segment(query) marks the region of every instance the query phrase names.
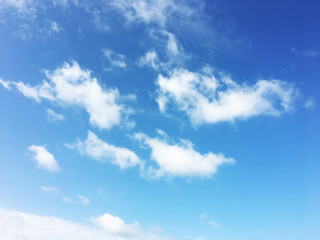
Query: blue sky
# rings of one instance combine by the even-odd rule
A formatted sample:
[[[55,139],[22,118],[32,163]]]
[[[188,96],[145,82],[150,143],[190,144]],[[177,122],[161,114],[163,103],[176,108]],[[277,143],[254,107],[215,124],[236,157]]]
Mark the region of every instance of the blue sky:
[[[0,0],[0,227],[1,239],[52,239],[181,240],[304,239],[319,240],[320,206],[320,110],[319,106],[320,48],[320,5],[318,1],[262,1],[146,0],[91,1],[71,0]]]

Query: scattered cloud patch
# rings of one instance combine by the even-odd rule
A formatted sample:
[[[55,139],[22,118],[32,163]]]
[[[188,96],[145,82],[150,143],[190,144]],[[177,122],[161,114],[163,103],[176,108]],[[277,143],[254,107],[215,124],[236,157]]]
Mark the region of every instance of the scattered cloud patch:
[[[46,71],[46,76],[49,81],[44,81],[40,84],[35,86],[31,86],[22,82],[16,82],[14,83],[17,89],[25,96],[33,99],[37,102],[41,102],[42,99],[50,100],[64,106],[78,106],[83,108],[91,115],[89,120],[91,124],[100,128],[101,129],[108,129],[115,125],[119,124],[121,119],[121,115],[124,111],[122,106],[118,103],[119,93],[117,89],[106,89],[101,86],[96,78],[92,77],[90,71],[82,68],[74,61],[70,64],[65,62],[62,67],[58,68],[52,72]]]
[[[193,149],[193,145],[190,141],[182,139],[177,143],[170,144],[167,139],[151,138],[142,133],[135,133],[134,138],[142,144],[142,145],[151,149],[151,159],[157,163],[158,167],[157,169],[150,166],[146,171],[146,175],[156,178],[167,176],[168,177],[209,177],[216,173],[219,166],[225,163],[233,163],[236,161],[231,158],[226,158],[222,153],[216,154],[210,152],[202,154]]]
[[[135,22],[154,23],[158,24],[163,27],[171,18],[175,18],[184,19],[191,17],[194,13],[194,8],[192,8],[187,4],[178,1],[170,0],[165,1],[161,0],[147,1],[149,0],[117,0],[112,2],[113,6],[120,10],[129,22]]]
[[[82,205],[85,206],[89,205],[91,202],[88,197],[82,196],[83,195],[78,195],[77,197],[81,202]]]
[[[56,172],[60,170],[60,167],[59,167],[57,162],[53,155],[49,152],[47,150],[44,146],[39,146],[33,145],[28,148],[28,150],[33,153],[34,153],[34,155],[32,159],[37,163],[37,166],[38,168],[54,172]]]
[[[50,24],[52,34],[53,33],[59,33],[62,29],[60,25],[56,22],[55,21],[51,21]]]
[[[102,50],[104,57],[106,57],[110,65],[110,67],[109,68],[105,68],[105,70],[111,70],[115,67],[116,68],[126,68],[127,66],[125,59],[125,56],[122,54],[118,54],[113,52],[112,50],[108,49],[104,49]]]
[[[298,50],[295,48],[291,48],[291,50],[297,57],[310,58],[317,58],[319,56],[320,52],[317,50],[301,50],[303,51]]]
[[[146,52],[144,56],[140,57],[138,61],[138,66],[142,67],[147,66],[152,68],[157,71],[168,71],[172,68],[177,66],[181,66],[187,58],[186,54],[184,52],[183,48],[172,33],[162,30],[161,31],[153,32],[151,33],[151,37],[157,42],[155,49],[152,49]]]
[[[86,140],[82,141],[78,140],[75,144],[67,144],[66,146],[72,149],[78,150],[80,154],[88,156],[94,159],[102,162],[109,161],[113,164],[118,166],[122,169],[135,166],[137,165],[141,165],[142,163],[138,156],[132,151],[126,148],[118,147],[115,146],[103,141],[96,136],[92,131],[88,131],[88,135]]]
[[[51,240],[59,239],[78,240],[87,240],[91,239],[100,240],[108,240],[112,239],[117,240],[136,240],[140,239],[157,240],[165,239],[157,235],[153,234],[152,232],[148,232],[140,228],[138,222],[131,224],[127,224],[119,217],[106,213],[101,216],[91,218],[92,224],[85,225],[69,221],[54,217],[46,217],[15,211],[0,209],[0,235],[2,240],[17,240],[21,239],[44,240],[42,239]]]
[[[5,89],[10,90],[11,90],[11,85],[10,87],[11,82],[10,81],[6,81],[1,78],[0,79],[0,85],[2,85]]]
[[[51,109],[48,109],[46,110],[48,118],[49,119],[52,121],[62,121],[64,120],[64,116],[59,114],[58,114]]]
[[[56,187],[54,187],[42,186],[40,189],[45,192],[57,193],[60,192],[60,189]]]
[[[209,223],[209,225],[213,227],[213,228],[217,228],[219,225],[219,224],[212,220],[210,220]]]
[[[66,203],[73,204],[75,203],[74,200],[73,200],[69,197],[64,197],[63,196],[62,201]]]
[[[193,125],[210,124],[227,121],[231,122],[237,120],[246,119],[255,116],[266,115],[278,116],[283,113],[293,110],[293,104],[299,91],[292,85],[286,82],[278,80],[260,80],[255,84],[251,86],[244,84],[238,84],[229,77],[224,75],[215,76],[210,68],[205,68],[202,73],[192,72],[185,69],[176,69],[170,73],[168,78],[160,74],[156,82],[157,88],[157,95],[156,100],[162,113],[166,112],[168,105],[172,106],[180,111],[185,112],[190,118]]]
[[[304,108],[311,109],[315,106],[315,103],[313,99],[311,98],[307,100],[304,105],[306,107]]]

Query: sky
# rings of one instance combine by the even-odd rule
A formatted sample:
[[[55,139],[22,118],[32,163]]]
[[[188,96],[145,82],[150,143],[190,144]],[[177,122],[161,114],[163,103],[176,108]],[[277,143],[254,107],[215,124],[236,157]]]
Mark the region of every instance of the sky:
[[[267,239],[316,240],[320,238],[320,32],[320,1],[274,0],[264,1],[206,0],[106,0],[96,1],[68,0],[0,0],[0,237],[5,240],[67,239],[72,240],[228,240]]]

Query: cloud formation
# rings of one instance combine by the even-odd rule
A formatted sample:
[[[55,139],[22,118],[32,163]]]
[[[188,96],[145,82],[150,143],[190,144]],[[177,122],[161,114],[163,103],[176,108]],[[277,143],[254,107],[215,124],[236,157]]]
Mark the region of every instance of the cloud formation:
[[[217,77],[212,73],[212,69],[205,67],[202,73],[195,72],[191,72],[185,69],[175,69],[166,77],[160,74],[156,82],[157,88],[157,95],[156,100],[161,112],[165,113],[168,107],[171,106],[177,110],[185,112],[189,117],[193,125],[210,124],[227,121],[233,121],[241,119],[246,119],[254,116],[263,115],[268,115],[277,116],[285,112],[289,112],[293,107],[293,103],[299,91],[293,86],[283,81],[277,80],[260,80],[255,84],[251,86],[243,84],[239,85],[230,78],[224,75]]]
[[[147,176],[158,178],[166,176],[169,177],[209,177],[216,173],[219,166],[225,163],[233,163],[236,161],[231,158],[226,158],[222,153],[216,154],[210,152],[202,154],[193,149],[193,145],[190,141],[182,139],[177,143],[170,144],[167,139],[151,138],[142,133],[136,133],[133,137],[143,145],[151,149],[151,159],[157,163],[158,167],[157,169],[150,166],[146,171]]]
[[[96,136],[92,131],[88,131],[88,135],[86,140],[82,141],[78,140],[75,144],[67,144],[66,146],[72,149],[75,149],[80,152],[80,154],[88,156],[96,160],[104,162],[105,161],[109,161],[113,164],[118,166],[122,169],[142,164],[138,156],[132,151],[126,148],[118,147],[115,146],[103,141]]]
[[[138,66],[142,67],[147,66],[152,68],[157,71],[170,71],[173,67],[182,65],[187,57],[181,45],[173,34],[164,30],[159,31],[155,31],[151,32],[151,38],[155,40],[156,44],[152,49],[146,52],[144,56],[140,57],[138,61]]]
[[[5,89],[10,90],[11,90],[10,81],[6,81],[1,78],[0,79],[0,85],[2,85]]]
[[[59,114],[58,114],[51,109],[48,109],[46,110],[48,118],[53,121],[62,121],[64,120],[64,116]]]
[[[33,145],[28,148],[28,150],[33,153],[34,153],[34,156],[32,158],[37,164],[37,166],[38,168],[54,172],[56,172],[60,170],[60,168],[56,160],[53,155],[49,152],[47,150],[44,146],[39,146]]]
[[[76,223],[53,217],[46,217],[29,214],[21,212],[7,210],[0,208],[0,235],[2,240],[41,240],[45,239],[48,240],[65,239],[72,240],[89,240],[93,239],[98,240],[146,240],[144,239],[153,240],[161,240],[161,237],[145,231],[140,228],[138,222],[131,224],[127,224],[120,218],[107,213],[101,216],[95,218],[91,218],[92,225],[87,225]]]
[[[111,67],[105,69],[108,70],[112,70],[112,67],[121,68],[125,68],[127,65],[125,61],[125,56],[122,54],[118,54],[113,51],[109,49],[103,49],[102,51],[104,56],[107,58],[111,66]]]
[[[100,128],[101,129],[108,129],[115,125],[119,124],[121,119],[121,115],[123,111],[123,107],[118,103],[119,93],[117,89],[106,89],[101,86],[96,78],[92,77],[90,71],[82,68],[74,61],[70,64],[65,62],[62,67],[58,68],[52,72],[46,71],[46,76],[49,81],[44,81],[40,84],[35,86],[31,86],[22,82],[16,82],[14,83],[17,89],[25,96],[33,99],[39,103],[43,98],[57,103],[63,106],[78,106],[83,108],[91,115],[89,120],[91,124]]]

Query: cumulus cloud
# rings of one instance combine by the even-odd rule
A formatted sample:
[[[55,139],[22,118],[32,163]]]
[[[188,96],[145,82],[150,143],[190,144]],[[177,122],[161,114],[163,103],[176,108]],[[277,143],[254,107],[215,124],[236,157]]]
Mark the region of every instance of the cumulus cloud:
[[[293,103],[299,91],[292,85],[283,81],[277,80],[260,80],[251,86],[243,84],[239,85],[227,76],[223,75],[216,77],[210,68],[204,68],[202,73],[193,72],[183,69],[176,69],[170,73],[168,78],[160,74],[156,82],[157,88],[157,95],[156,100],[161,112],[166,112],[168,105],[186,113],[190,118],[192,124],[197,125],[208,123],[208,124],[226,121],[233,121],[239,119],[246,119],[250,117],[261,115],[268,115],[277,116],[285,112],[292,111]]]
[[[37,166],[38,168],[54,172],[56,172],[60,170],[60,167],[59,167],[57,162],[53,155],[49,152],[47,150],[44,146],[39,146],[33,145],[28,148],[28,150],[33,153],[34,153],[34,155],[32,159],[37,163]]]
[[[93,239],[98,240],[140,240],[144,239],[153,240],[159,240],[164,239],[159,236],[143,230],[139,227],[139,223],[127,224],[120,218],[107,213],[99,217],[91,218],[93,225],[86,225],[69,221],[54,217],[46,217],[20,212],[3,209],[0,208],[0,235],[2,240],[18,240],[22,239],[29,240],[44,240],[42,239],[51,240],[61,239],[76,240],[89,240]]]
[[[142,164],[138,156],[132,151],[126,148],[118,147],[115,146],[103,141],[96,136],[92,131],[88,131],[88,135],[86,140],[82,141],[78,140],[75,144],[67,144],[66,146],[70,148],[78,150],[82,154],[90,157],[96,160],[104,162],[105,161],[110,161],[112,164],[117,165],[122,169]]]
[[[121,68],[125,68],[127,66],[125,60],[125,56],[122,54],[118,54],[109,49],[103,49],[102,51],[104,56],[106,57],[109,62],[111,66],[110,68],[106,68],[106,70],[110,70],[113,68],[111,67]]]
[[[46,110],[48,118],[52,121],[62,121],[64,120],[64,116],[59,114],[58,114],[51,109],[48,109]]]
[[[133,137],[143,145],[151,149],[151,159],[157,163],[158,167],[157,170],[150,166],[146,171],[147,175],[155,178],[159,178],[164,176],[175,177],[190,177],[194,176],[201,177],[209,177],[216,173],[219,166],[225,163],[235,163],[234,159],[224,157],[222,153],[216,154],[210,152],[202,154],[193,149],[193,145],[190,141],[182,139],[181,138],[179,143],[174,143],[170,144],[167,139],[151,138],[142,133],[136,133]]]
[[[90,117],[89,121],[93,125],[103,129],[107,129],[120,123],[121,115],[123,112],[123,107],[118,103],[119,93],[117,89],[106,89],[101,86],[96,78],[92,77],[90,71],[82,68],[74,60],[71,64],[65,63],[62,67],[58,68],[52,72],[46,71],[46,76],[49,81],[44,81],[40,84],[35,86],[31,86],[22,82],[15,82],[14,84],[21,93],[27,97],[32,98],[39,103],[43,98],[57,103],[63,106],[78,106],[84,108],[89,113]]]
[[[10,90],[11,90],[10,82],[11,83],[10,81],[6,81],[1,78],[0,79],[0,85],[2,85],[5,89]]]
[[[91,221],[95,224],[114,234],[123,235],[137,235],[141,233],[141,230],[138,222],[136,222],[132,224],[127,224],[119,217],[111,215],[112,214],[105,213],[105,214],[101,216],[96,218],[92,218]]]

